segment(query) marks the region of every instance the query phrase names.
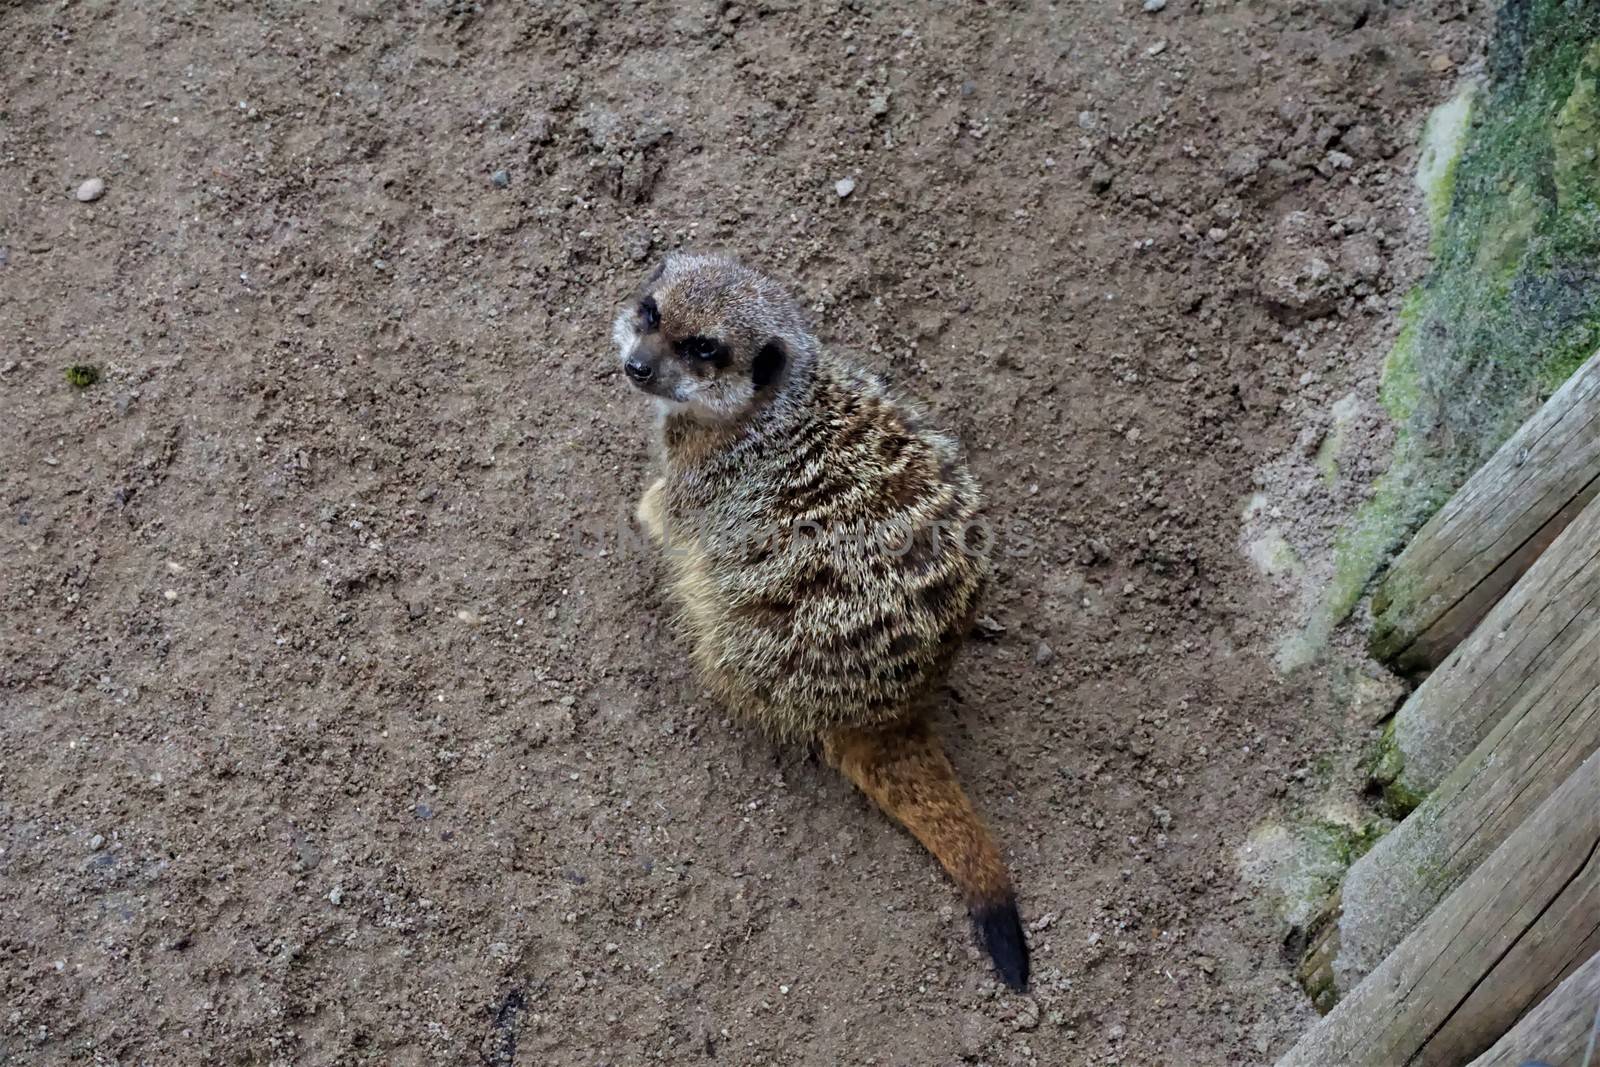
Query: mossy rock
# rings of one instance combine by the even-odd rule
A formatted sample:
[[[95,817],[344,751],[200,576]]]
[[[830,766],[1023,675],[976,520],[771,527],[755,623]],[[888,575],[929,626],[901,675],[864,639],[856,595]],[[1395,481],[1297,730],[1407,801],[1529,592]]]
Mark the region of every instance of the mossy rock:
[[[1336,575],[1306,631],[1285,644],[1302,662],[1351,611],[1393,554],[1600,343],[1600,0],[1507,0],[1500,10],[1491,49],[1488,84],[1466,87],[1430,119],[1419,177],[1433,222],[1433,267],[1402,306],[1399,336],[1385,364],[1379,399],[1396,426],[1395,454],[1370,498],[1335,542]],[[1405,606],[1392,589],[1384,607]],[[1385,641],[1380,617],[1377,647]]]

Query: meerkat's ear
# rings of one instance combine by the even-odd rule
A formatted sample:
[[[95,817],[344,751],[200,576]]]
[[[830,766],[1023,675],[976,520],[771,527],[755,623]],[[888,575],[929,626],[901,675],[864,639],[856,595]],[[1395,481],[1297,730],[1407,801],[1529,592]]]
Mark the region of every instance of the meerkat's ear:
[[[776,379],[783,369],[787,356],[782,342],[775,337],[768,339],[758,352],[752,364],[752,378],[754,387],[758,392],[771,384]]]

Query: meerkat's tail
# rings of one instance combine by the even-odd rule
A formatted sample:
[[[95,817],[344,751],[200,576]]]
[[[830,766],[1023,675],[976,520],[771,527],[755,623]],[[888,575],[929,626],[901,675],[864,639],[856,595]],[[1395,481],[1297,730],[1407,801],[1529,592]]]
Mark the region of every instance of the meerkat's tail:
[[[1017,909],[1013,887],[996,844],[966,796],[937,736],[921,719],[908,719],[885,727],[836,729],[823,733],[824,756],[884,811],[911,832],[937,859],[964,893],[973,922],[1003,982],[1014,991],[1026,990],[1029,976],[1028,948]]]

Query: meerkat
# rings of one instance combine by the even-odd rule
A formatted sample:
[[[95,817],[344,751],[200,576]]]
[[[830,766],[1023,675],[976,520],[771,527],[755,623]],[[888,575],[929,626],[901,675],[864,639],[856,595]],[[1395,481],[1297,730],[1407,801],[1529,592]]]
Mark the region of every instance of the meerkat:
[[[819,346],[796,303],[778,283],[723,256],[673,254],[660,264],[614,320],[613,334],[627,379],[656,400],[660,474],[640,500],[636,518],[662,550],[698,674],[722,703],[784,740],[819,740],[825,759],[928,849],[962,890],[975,927],[1003,982],[1014,990],[1026,990],[1030,962],[1012,884],[997,845],[965,794],[927,717],[930,703],[971,626],[989,572],[988,537],[974,537],[981,496],[954,439],[932,428],[921,409],[893,395],[878,378]]]

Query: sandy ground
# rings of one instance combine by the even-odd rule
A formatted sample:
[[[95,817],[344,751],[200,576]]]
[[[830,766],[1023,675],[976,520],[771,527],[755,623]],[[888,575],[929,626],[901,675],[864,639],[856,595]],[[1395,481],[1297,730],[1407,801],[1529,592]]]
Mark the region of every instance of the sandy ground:
[[[1325,668],[1281,679],[1270,662],[1294,597],[1240,552],[1244,504],[1351,389],[1364,404],[1415,258],[1417,197],[1409,182],[1418,123],[1480,52],[1487,11],[1474,1],[1062,3],[239,4],[7,4],[0,17],[0,1006],[0,1062],[17,1063],[953,1064],[1235,1064],[1270,1060],[1309,1021],[1268,902],[1237,874],[1235,855],[1262,818],[1306,804],[1324,754],[1348,750],[1350,726]],[[998,989],[934,863],[805,750],[780,747],[727,718],[696,686],[656,588],[657,568],[622,532],[647,472],[647,410],[617,373],[606,335],[613,310],[665,249],[727,248],[793,282],[827,342],[845,346],[929,403],[968,446],[1002,541],[990,632],[959,664],[941,726],[973,795],[1003,836],[1033,934],[1036,982],[1030,998]],[[1333,517],[1361,496],[1363,470],[1324,492],[1309,461],[1297,505]],[[86,390],[66,383],[75,362],[101,371]]]

